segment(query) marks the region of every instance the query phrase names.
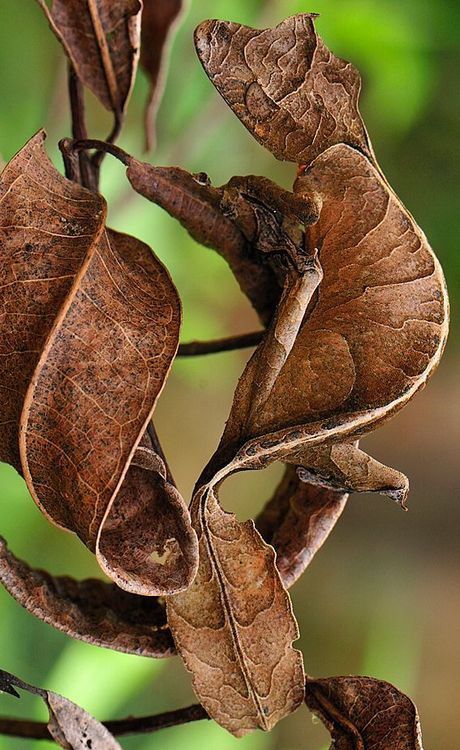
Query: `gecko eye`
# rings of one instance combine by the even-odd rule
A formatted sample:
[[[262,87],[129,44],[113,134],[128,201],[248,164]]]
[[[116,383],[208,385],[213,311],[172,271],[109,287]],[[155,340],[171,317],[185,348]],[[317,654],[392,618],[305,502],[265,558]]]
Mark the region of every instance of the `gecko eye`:
[[[201,185],[209,186],[211,185],[211,181],[208,175],[204,172],[200,172],[193,175],[194,178],[196,182]]]

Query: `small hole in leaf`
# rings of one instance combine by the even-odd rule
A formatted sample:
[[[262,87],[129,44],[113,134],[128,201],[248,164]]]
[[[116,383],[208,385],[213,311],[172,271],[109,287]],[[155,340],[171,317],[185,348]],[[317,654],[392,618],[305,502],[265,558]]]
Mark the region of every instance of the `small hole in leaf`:
[[[150,560],[155,563],[161,565],[165,565],[169,558],[171,554],[172,549],[167,547],[161,555],[156,550],[150,554]]]

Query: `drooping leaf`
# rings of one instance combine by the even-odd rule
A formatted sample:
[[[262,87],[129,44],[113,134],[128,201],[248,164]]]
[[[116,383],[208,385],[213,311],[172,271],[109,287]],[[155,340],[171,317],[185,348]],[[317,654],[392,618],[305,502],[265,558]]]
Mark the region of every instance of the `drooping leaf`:
[[[205,174],[193,175],[179,168],[163,168],[129,159],[127,175],[134,189],[148,199],[156,203],[181,222],[195,240],[218,251],[228,263],[242,290],[248,297],[265,325],[272,317],[281,294],[285,272],[281,258],[285,264],[297,257],[302,253],[303,233],[298,226],[316,221],[318,209],[314,199],[308,200],[304,194],[299,198],[263,177],[234,177],[225,186],[214,188]]]
[[[306,297],[302,312],[299,308],[299,296],[294,282],[283,298],[269,332],[250,361],[237,388],[232,411],[218,451],[201,479],[247,468],[257,468],[280,458],[304,467],[310,480],[345,491],[384,491],[404,503],[408,483],[403,475],[376,462],[353,444],[358,436],[368,432],[397,411],[424,385],[440,360],[447,334],[448,308],[444,278],[440,266],[420,229],[367,158],[351,147],[339,144],[317,157],[295,185],[295,192],[317,193],[322,203],[319,221],[306,229],[309,248],[318,248],[323,277],[315,299]],[[279,319],[290,321],[296,314],[299,333],[280,349]]]
[[[36,135],[5,169],[0,182],[0,220],[2,268],[2,341],[0,404],[3,418],[0,427],[0,457],[22,471],[34,500],[55,523],[76,532],[97,555],[101,566],[120,586],[137,594],[156,595],[178,591],[190,584],[196,569],[197,545],[186,506],[157,461],[147,466],[135,457],[141,438],[144,452],[155,453],[145,430],[178,346],[181,304],[168,274],[146,245],[136,239],[104,229],[105,205],[102,198],[65,179],[52,167],[43,149],[44,134]]]
[[[35,687],[7,672],[0,670],[0,692],[5,692],[17,697],[19,696],[15,688],[19,688],[42,698],[48,709],[49,713],[48,729],[55,742],[67,750],[80,750],[88,748],[92,750],[121,750],[121,746],[104,726],[83,709],[66,698],[54,692]]]
[[[116,120],[120,121],[133,85],[138,62],[140,46],[140,24],[142,3],[138,0],[118,0],[114,3],[110,0],[51,0],[50,6],[47,0],[37,0],[46,15],[52,29],[63,46],[79,78],[98,98],[105,107],[113,112]]]
[[[276,570],[273,549],[264,543],[251,521],[241,523],[221,508],[211,486],[195,494],[191,507],[192,521],[199,538],[199,571],[191,587],[184,593],[168,598],[167,604],[168,620],[178,649],[192,675],[195,692],[209,715],[238,738],[257,728],[269,730],[282,718],[296,709],[304,697],[302,655],[291,646],[298,634],[289,599]]]
[[[344,143],[356,148],[373,159],[372,148],[358,109],[358,100],[361,84],[359,74],[351,64],[334,56],[317,35],[314,26],[315,14],[301,14],[287,19],[272,29],[257,30],[235,23],[213,20],[200,24],[195,33],[195,42],[199,58],[209,78],[230,107],[257,140],[278,158],[294,162],[307,164],[332,145]]]
[[[349,495],[325,487],[313,485],[300,479],[296,467],[288,466],[280,483],[273,496],[256,519],[255,524],[263,539],[276,550],[276,565],[284,585],[288,588],[294,584],[305,570],[316,553],[326,540],[344,510]]]
[[[331,750],[423,750],[420,723],[416,707],[409,698],[387,682],[367,677],[334,677],[322,679],[306,679],[306,704],[321,719],[332,736]]]
[[[7,591],[26,609],[34,616],[72,637],[92,644],[127,653],[154,658],[170,657],[174,652],[174,646],[170,632],[167,626],[165,609],[158,600],[151,597],[142,597],[124,591],[114,584],[110,584],[94,579],[77,581],[67,576],[55,577],[44,571],[33,569],[13,555],[8,549],[4,540],[0,536],[0,581]]]
[[[141,47],[140,62],[142,67],[149,77],[150,87],[145,113],[145,124],[146,150],[153,149],[155,142],[155,116],[163,92],[165,72],[165,60],[169,38],[180,16],[183,5],[183,0],[143,0],[143,4],[141,28]]]

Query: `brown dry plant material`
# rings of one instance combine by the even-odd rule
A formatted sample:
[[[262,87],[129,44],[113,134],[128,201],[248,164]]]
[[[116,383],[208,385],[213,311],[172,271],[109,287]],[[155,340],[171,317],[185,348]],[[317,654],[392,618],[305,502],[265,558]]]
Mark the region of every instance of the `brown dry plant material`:
[[[134,82],[140,51],[140,16],[142,6],[140,0],[118,0],[114,3],[110,0],[51,0],[51,5],[45,0],[37,0],[46,15],[52,29],[63,46],[81,82],[91,90],[105,107],[113,112],[116,122],[121,121]]]
[[[3,420],[0,429],[0,456],[23,473],[35,502],[55,524],[71,529],[96,553],[102,568],[124,589],[148,595],[171,593],[187,586],[195,575],[197,547],[185,504],[160,468],[139,466],[135,453],[142,438],[144,450],[153,451],[148,436],[143,436],[177,348],[180,322],[180,302],[167,272],[142,242],[104,228],[105,204],[102,198],[63,178],[50,163],[43,149],[44,134],[38,133],[10,163],[0,179],[2,251],[5,262],[5,279],[0,293],[4,311],[1,370],[3,388],[0,392]]]
[[[358,101],[361,84],[359,74],[351,64],[334,56],[316,33],[314,26],[315,14],[300,14],[287,19],[272,29],[254,29],[240,24],[214,20],[202,23],[195,32],[195,42],[199,58],[215,87],[254,137],[278,158],[298,163],[309,163],[331,145],[346,143],[372,158],[372,148],[358,109]]]
[[[198,533],[200,565],[195,581],[187,591],[168,599],[168,620],[179,651],[193,676],[194,689],[209,715],[238,737],[256,728],[269,730],[282,718],[297,708],[303,700],[303,668],[301,653],[291,647],[298,634],[289,599],[275,566],[273,549],[263,542],[252,522],[240,523],[234,516],[223,511],[212,489],[206,488],[195,495],[191,508],[193,524]]]
[[[409,698],[387,682],[366,677],[334,677],[321,679],[306,679],[306,704],[321,719],[332,736],[331,750],[423,750],[419,718],[416,707]]]
[[[387,683],[359,676],[305,681],[302,654],[292,646],[299,634],[287,589],[299,578],[340,518],[351,492],[380,491],[405,506],[409,479],[360,450],[359,440],[401,410],[430,377],[442,356],[448,329],[448,302],[443,272],[423,233],[379,169],[359,108],[360,77],[354,66],[331,53],[315,31],[313,13],[290,17],[272,29],[258,30],[227,21],[203,21],[194,34],[198,55],[212,83],[251,134],[276,157],[299,165],[292,192],[259,175],[236,176],[217,188],[205,173],[143,163],[115,145],[135,76],[142,37],[141,63],[151,83],[146,113],[147,144],[152,146],[156,112],[163,86],[165,52],[182,7],[182,1],[38,0],[70,60],[69,83],[73,140],[61,139],[66,179],[52,166],[43,149],[44,132],[37,133],[8,164],[0,177],[1,305],[0,384],[0,457],[21,472],[37,505],[51,521],[78,534],[113,582],[54,577],[15,558],[0,536],[0,582],[30,613],[75,638],[128,653],[160,658],[180,653],[201,704],[166,715],[114,722],[118,731],[147,731],[187,720],[210,717],[238,737],[258,728],[268,731],[303,702],[324,721],[338,750],[422,750],[417,712],[411,700]],[[265,329],[236,339],[179,345],[180,299],[166,269],[143,242],[106,228],[106,203],[96,189],[103,154],[110,153],[125,163],[131,188],[175,217],[199,244],[215,249],[226,261]],[[220,444],[196,483],[189,509],[178,492],[150,418],[176,355],[208,352],[257,345],[240,378]],[[64,747],[119,748],[107,729],[65,699],[0,672],[0,688],[15,695],[14,685],[41,695],[50,709],[49,733]],[[221,483],[234,472],[266,467],[276,460],[285,463],[284,478],[257,519],[241,522],[221,507],[218,496]],[[88,139],[82,86],[87,86],[114,115],[114,128],[106,142]],[[48,737],[47,726],[3,720],[0,726],[11,735]]]
[[[276,565],[284,584],[287,588],[291,587],[302,574],[320,548],[324,543],[343,512],[348,498],[348,494],[321,486],[312,485],[298,476],[299,469],[292,465],[286,467],[283,477],[273,496],[255,520],[256,527],[261,535],[276,551]]]
[[[141,43],[140,64],[148,76],[150,85],[145,111],[145,130],[146,150],[150,150],[154,147],[156,138],[155,129],[155,118],[165,84],[165,58],[167,54],[168,42],[177,23],[183,7],[183,0],[143,0],[141,32]]]
[[[168,657],[176,652],[166,620],[165,608],[157,599],[130,594],[117,586],[95,579],[78,581],[68,576],[52,576],[45,571],[33,569],[14,555],[0,536],[0,581],[7,591],[34,616],[76,639],[121,652],[154,658]]]
[[[16,688],[20,689],[41,697],[48,709],[49,713],[48,729],[55,742],[67,750],[81,750],[86,747],[95,750],[121,750],[121,746],[103,725],[74,703],[60,695],[51,691],[41,689],[28,684],[11,674],[0,670],[0,692],[4,692],[19,698]]]

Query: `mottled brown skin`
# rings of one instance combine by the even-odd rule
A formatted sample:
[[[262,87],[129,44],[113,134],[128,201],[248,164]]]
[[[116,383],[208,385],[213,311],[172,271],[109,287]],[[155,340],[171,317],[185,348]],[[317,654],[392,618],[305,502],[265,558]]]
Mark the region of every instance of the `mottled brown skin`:
[[[83,709],[68,699],[56,693],[33,686],[23,681],[10,673],[0,670],[0,691],[20,698],[17,688],[42,698],[49,711],[48,729],[51,736],[58,745],[69,750],[81,750],[88,747],[92,750],[121,750],[121,747],[105,726],[95,719]]]
[[[309,565],[316,553],[325,542],[344,510],[348,497],[346,493],[322,486],[309,483],[307,476],[305,481],[300,480],[297,466],[287,466],[282,479],[273,496],[255,520],[255,526],[265,541],[273,547],[276,553],[276,565],[284,585],[289,588],[295,583]]]
[[[332,738],[331,750],[423,750],[421,733],[417,709],[409,698],[387,682],[366,677],[333,677],[322,679],[306,679],[306,704],[322,721],[331,734]]]
[[[54,577],[45,571],[34,569],[14,556],[8,549],[5,541],[0,536],[0,581],[7,591],[32,615],[72,637],[95,645],[126,653],[153,658],[164,658],[172,655],[175,651],[171,635],[166,623],[165,609],[157,599],[138,596],[124,591],[114,584],[110,584],[94,579],[77,581],[67,576]]]
[[[162,168],[131,160],[128,170],[128,176],[135,190],[162,207],[183,224],[197,242],[214,248],[227,260],[241,287],[253,304],[263,323],[267,323],[272,319],[281,295],[286,275],[295,268],[304,268],[309,256],[301,250],[304,242],[302,227],[313,223],[318,218],[319,208],[314,195],[306,201],[304,195],[297,195],[284,190],[265,178],[250,176],[233,178],[222,188],[213,188],[206,175],[193,175],[179,168]],[[307,506],[305,513],[316,513],[311,521],[304,518],[305,524],[300,525],[296,516],[297,545],[288,541],[291,514],[286,518],[279,540],[265,537],[277,550],[277,565],[285,582],[292,584],[305,568],[326,537],[326,527],[330,531],[339,516],[336,492],[309,486],[288,470],[291,479],[288,486],[292,494],[291,501],[297,506],[300,497]],[[319,516],[320,497],[324,499],[324,519],[320,523]],[[276,494],[269,508],[275,508],[279,500]],[[307,504],[311,496],[312,508]],[[285,511],[284,504],[280,513]]]
[[[225,186],[214,188],[205,174],[193,175],[180,168],[155,166],[130,159],[127,175],[134,189],[142,195],[162,207],[182,224],[196,241],[217,251],[228,263],[238,282],[257,312],[263,324],[267,325],[271,319],[282,292],[286,268],[292,267],[303,253],[303,232],[301,227],[316,221],[318,214],[318,206],[314,199],[308,200],[306,196],[298,197],[263,177],[233,177]]]
[[[53,0],[49,8],[46,0],[37,0],[46,15],[51,28],[63,46],[79,78],[95,95],[107,109],[113,111],[116,119],[120,118],[124,110],[133,85],[138,63],[140,43],[140,25],[141,3],[137,0],[65,0]]]
[[[145,114],[146,149],[150,150],[155,144],[155,115],[160,101],[164,86],[164,77],[165,58],[167,54],[168,40],[180,16],[183,6],[183,0],[143,0],[143,5],[141,25],[141,41],[140,64],[148,76],[150,85]]]
[[[186,588],[197,571],[197,543],[184,502],[166,476],[153,466],[130,465],[147,426],[178,346],[181,304],[167,272],[143,242],[104,229],[105,205],[102,198],[63,178],[50,164],[43,149],[44,134],[35,136],[5,169],[0,182],[3,284],[0,293],[3,310],[3,356],[0,362],[0,404],[4,418],[0,428],[0,456],[21,471],[37,504],[52,521],[73,531],[97,554],[101,566],[120,586],[135,593],[157,596]],[[156,453],[146,437],[143,447]]]
[[[358,109],[358,101],[361,84],[359,74],[350,63],[334,56],[317,35],[314,26],[314,14],[300,14],[287,19],[272,29],[260,30],[225,21],[209,20],[199,25],[195,33],[195,43],[199,59],[211,81],[233,111],[256,139],[279,159],[308,164],[332,144],[347,143],[373,159],[372,148]]]
[[[168,619],[178,650],[192,674],[195,692],[209,715],[238,738],[257,728],[268,731],[282,718],[297,708],[304,698],[302,653],[292,648],[292,642],[299,637],[289,598],[276,569],[273,549],[262,541],[251,520],[240,524],[234,515],[223,512],[211,486],[195,495],[191,507],[192,522],[199,539],[199,567],[197,576],[189,590],[167,599]]]

